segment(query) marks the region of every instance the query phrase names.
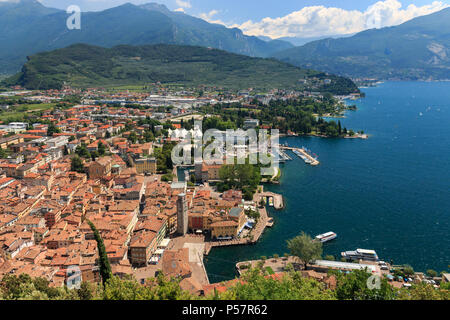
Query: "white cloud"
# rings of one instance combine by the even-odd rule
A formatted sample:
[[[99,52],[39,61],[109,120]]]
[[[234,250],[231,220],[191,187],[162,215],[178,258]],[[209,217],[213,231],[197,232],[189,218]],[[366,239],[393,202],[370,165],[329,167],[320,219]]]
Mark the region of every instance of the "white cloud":
[[[183,8],[181,9],[187,9],[192,7],[191,3],[187,0],[186,1],[180,0],[176,0],[176,4],[181,8],[177,9],[179,12],[180,10],[178,9]]]
[[[219,12],[216,10],[211,10],[210,12],[206,13],[201,13],[199,16],[203,19],[207,21],[212,21],[210,20],[214,17],[213,16],[218,14]]]
[[[403,8],[401,3],[397,0],[386,0],[377,2],[369,7],[364,11],[352,10],[346,10],[334,7],[316,6],[305,7],[298,11],[293,12],[283,17],[275,18],[268,17],[256,22],[250,20],[241,24],[227,25],[230,27],[236,27],[242,29],[245,34],[257,36],[268,36],[272,38],[289,37],[314,37],[331,35],[348,34],[356,33],[367,29],[391,26],[400,24],[416,17],[433,13],[450,6],[442,1],[435,1],[428,5],[421,6],[411,5]],[[205,15],[204,19],[208,21],[212,16]]]
[[[222,24],[223,25],[229,26],[230,25],[226,23],[221,20],[212,18],[218,14],[219,14],[219,11],[217,10],[211,10],[211,11],[207,13],[203,13],[199,14],[199,18],[200,18],[210,23]]]

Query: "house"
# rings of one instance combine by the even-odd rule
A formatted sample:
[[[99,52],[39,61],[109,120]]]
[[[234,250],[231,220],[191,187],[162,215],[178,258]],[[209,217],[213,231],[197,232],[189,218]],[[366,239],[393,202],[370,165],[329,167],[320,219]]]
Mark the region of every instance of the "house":
[[[202,162],[201,167],[200,174],[201,175],[197,176],[198,171],[197,170],[197,163],[196,166],[196,179],[203,182],[214,181],[220,180],[220,171],[223,166],[223,164],[216,164],[208,165]]]
[[[0,139],[0,147],[5,150],[11,145],[19,144],[24,142],[24,141],[23,137],[16,135],[13,136]]]
[[[442,276],[442,283],[450,283],[450,273],[443,273]]]
[[[259,120],[255,119],[248,119],[244,120],[244,130],[250,129],[254,129],[259,126]]]
[[[157,234],[152,231],[147,231],[145,230],[141,232],[135,233],[131,239],[129,246],[129,252],[128,256],[131,264],[134,266],[147,266],[148,262],[157,248]]]
[[[242,191],[238,190],[228,190],[223,193],[222,198],[224,200],[239,203],[241,203],[243,198],[242,193]]]
[[[211,238],[216,239],[226,239],[233,238],[237,237],[239,224],[235,221],[231,220],[224,220],[226,221],[221,221],[215,222],[210,225],[211,231]]]
[[[157,162],[155,158],[145,158],[143,159],[138,159],[134,161],[136,170],[138,174],[155,174],[157,170]]]
[[[243,228],[247,221],[247,218],[245,214],[244,209],[239,207],[234,207],[236,208],[232,208],[229,212],[229,217],[238,224],[238,232],[240,232]]]
[[[88,170],[89,178],[92,179],[99,179],[110,175],[111,174],[112,166],[112,158],[110,157],[103,157],[93,162],[88,166]]]

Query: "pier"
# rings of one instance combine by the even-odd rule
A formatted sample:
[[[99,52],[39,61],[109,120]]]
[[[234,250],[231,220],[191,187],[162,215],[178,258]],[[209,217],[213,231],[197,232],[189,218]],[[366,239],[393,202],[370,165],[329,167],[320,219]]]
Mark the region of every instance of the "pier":
[[[312,166],[317,166],[321,163],[318,160],[313,157],[305,150],[301,148],[297,148],[285,146],[280,146],[280,149],[293,151],[295,153],[301,157],[305,162],[310,164]]]

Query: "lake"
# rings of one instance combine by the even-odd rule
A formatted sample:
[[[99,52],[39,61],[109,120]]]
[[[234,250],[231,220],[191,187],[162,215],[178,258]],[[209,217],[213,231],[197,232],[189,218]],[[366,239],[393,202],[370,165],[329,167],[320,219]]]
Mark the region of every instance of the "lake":
[[[279,142],[299,147],[305,146],[318,155],[321,163],[318,167],[310,167],[292,153],[293,160],[282,166],[283,175],[279,186],[266,186],[268,190],[283,194],[287,207],[281,211],[269,210],[275,221],[274,229],[267,229],[259,244],[248,246],[213,249],[204,262],[212,283],[235,278],[235,262],[288,252],[286,241],[304,231],[312,236],[330,231],[335,231],[339,235],[335,241],[324,245],[324,254],[333,254],[340,260],[340,252],[359,248],[376,250],[381,259],[398,264],[411,264],[417,272],[433,269],[439,272],[448,269],[450,260],[450,82],[387,82],[373,88],[362,89],[366,94],[366,98],[350,102],[357,105],[359,111],[346,113],[346,119],[340,119],[342,126],[355,131],[363,130],[371,136],[368,140],[352,139],[330,139],[307,137],[283,138]]]

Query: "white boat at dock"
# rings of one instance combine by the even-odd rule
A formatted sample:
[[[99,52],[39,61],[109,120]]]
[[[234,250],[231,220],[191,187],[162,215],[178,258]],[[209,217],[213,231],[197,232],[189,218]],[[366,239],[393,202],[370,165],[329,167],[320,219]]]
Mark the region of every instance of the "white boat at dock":
[[[375,262],[379,261],[379,259],[377,253],[373,250],[359,249],[354,250],[356,251],[346,251],[341,253],[342,257],[348,260],[356,260],[371,261],[375,261]]]

